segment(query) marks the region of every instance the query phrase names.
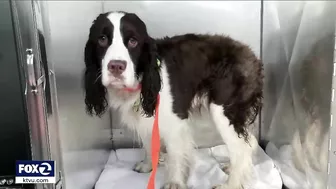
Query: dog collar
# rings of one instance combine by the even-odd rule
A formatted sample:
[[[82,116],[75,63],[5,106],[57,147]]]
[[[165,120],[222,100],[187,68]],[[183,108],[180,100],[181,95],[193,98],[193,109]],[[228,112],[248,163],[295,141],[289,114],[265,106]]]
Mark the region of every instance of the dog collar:
[[[124,91],[131,92],[135,92],[141,89],[141,84],[137,84],[139,85],[135,88],[126,88],[128,87],[123,88]]]

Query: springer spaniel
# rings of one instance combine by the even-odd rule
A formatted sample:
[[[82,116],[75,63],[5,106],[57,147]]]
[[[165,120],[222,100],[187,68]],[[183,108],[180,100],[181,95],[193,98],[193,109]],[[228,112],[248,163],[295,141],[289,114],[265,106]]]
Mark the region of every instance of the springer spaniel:
[[[120,112],[121,120],[128,128],[136,130],[141,139],[147,154],[145,159],[135,165],[134,170],[138,172],[150,172],[152,168],[150,153],[151,134],[158,94],[160,94],[159,121],[160,137],[167,150],[167,161],[166,181],[162,189],[182,189],[187,188],[188,173],[190,168],[196,143],[193,133],[193,129],[199,122],[220,135],[222,140],[227,146],[229,153],[231,170],[227,182],[213,187],[217,189],[241,189],[251,177],[253,148],[257,145],[256,139],[248,130],[248,126],[253,123],[262,105],[263,73],[262,63],[256,56],[249,47],[228,37],[217,35],[210,35],[188,34],[158,39],[154,39],[149,36],[144,22],[136,14],[119,11],[100,14],[92,24],[89,36],[85,49],[85,101],[88,114],[100,116],[106,111],[108,106],[116,109]]]

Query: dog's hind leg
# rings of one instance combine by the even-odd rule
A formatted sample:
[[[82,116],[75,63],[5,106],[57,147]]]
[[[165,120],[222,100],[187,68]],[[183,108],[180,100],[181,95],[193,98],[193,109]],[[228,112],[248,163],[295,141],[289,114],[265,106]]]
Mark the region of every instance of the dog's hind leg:
[[[253,135],[249,136],[251,142],[247,143],[244,139],[244,137],[239,137],[235,130],[233,125],[230,125],[229,119],[224,115],[223,106],[212,103],[210,105],[210,113],[215,125],[223,140],[227,146],[229,152],[230,164],[230,173],[228,179],[226,183],[214,187],[214,189],[242,189],[244,185],[248,182],[252,173],[253,164],[252,163],[252,158],[254,146],[256,145],[256,141]]]

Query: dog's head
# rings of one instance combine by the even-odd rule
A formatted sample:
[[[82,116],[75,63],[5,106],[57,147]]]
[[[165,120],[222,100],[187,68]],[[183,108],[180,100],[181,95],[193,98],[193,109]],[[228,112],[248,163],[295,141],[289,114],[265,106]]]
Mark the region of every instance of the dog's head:
[[[155,40],[148,35],[145,23],[135,14],[122,12],[110,12],[108,13],[100,14],[94,21],[90,29],[89,39],[86,44],[85,51],[85,62],[86,66],[85,75],[85,100],[87,112],[91,115],[95,114],[99,116],[104,113],[108,105],[106,98],[106,92],[109,90],[127,90],[131,92],[134,89],[141,87],[141,99],[143,109],[146,115],[151,116],[153,113],[156,101],[156,96],[160,88],[160,82],[159,66],[157,63],[157,58]],[[113,99],[109,99],[109,103],[113,103]]]

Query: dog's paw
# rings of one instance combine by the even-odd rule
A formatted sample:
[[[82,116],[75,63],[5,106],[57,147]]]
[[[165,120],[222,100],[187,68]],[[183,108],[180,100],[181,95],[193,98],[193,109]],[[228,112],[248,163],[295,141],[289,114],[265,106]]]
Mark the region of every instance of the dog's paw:
[[[230,162],[228,162],[220,164],[220,167],[222,171],[228,175],[230,174],[231,168],[230,170],[231,166]]]
[[[152,169],[152,164],[150,162],[146,161],[140,161],[142,162],[137,162],[134,167],[133,170],[140,173],[149,173]]]
[[[187,189],[187,187],[185,186],[181,186],[180,184],[172,183],[167,183],[162,187],[160,188],[163,189]]]

